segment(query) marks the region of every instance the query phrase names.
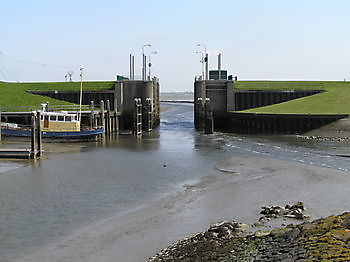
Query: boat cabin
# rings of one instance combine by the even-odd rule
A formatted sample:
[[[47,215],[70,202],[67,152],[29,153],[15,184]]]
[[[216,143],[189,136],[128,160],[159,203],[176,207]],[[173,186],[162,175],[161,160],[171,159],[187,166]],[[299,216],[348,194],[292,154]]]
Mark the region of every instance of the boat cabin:
[[[57,112],[48,112],[42,111],[41,114],[41,125],[42,131],[59,132],[81,131],[80,130],[80,122],[78,119],[78,115],[73,113],[69,113],[65,111]]]

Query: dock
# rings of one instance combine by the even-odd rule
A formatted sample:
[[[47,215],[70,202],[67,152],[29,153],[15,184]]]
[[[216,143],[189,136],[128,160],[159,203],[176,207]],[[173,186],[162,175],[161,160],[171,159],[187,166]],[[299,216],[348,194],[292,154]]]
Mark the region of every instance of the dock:
[[[36,151],[33,152],[31,149],[23,148],[25,149],[14,148],[16,149],[8,148],[0,148],[0,158],[22,159],[34,159],[38,156],[38,152]]]

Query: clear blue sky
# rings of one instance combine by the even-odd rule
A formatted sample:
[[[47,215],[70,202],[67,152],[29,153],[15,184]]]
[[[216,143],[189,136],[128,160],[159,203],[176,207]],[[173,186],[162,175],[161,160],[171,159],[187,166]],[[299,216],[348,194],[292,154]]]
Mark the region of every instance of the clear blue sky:
[[[141,49],[143,44],[152,43],[152,48],[146,48],[146,53],[157,51],[157,55],[152,56],[153,65],[152,70],[160,79],[162,91],[192,91],[194,75],[201,73],[200,54],[195,54],[197,42],[207,44],[210,55],[210,68],[217,67],[216,54],[220,50],[223,55],[223,68],[242,79],[280,79],[337,80],[350,79],[350,0],[244,0],[240,1],[230,0],[215,1],[203,0],[157,0],[137,1],[101,0],[97,1],[81,0],[62,0],[58,1],[36,0],[0,0],[0,50],[2,54],[0,62],[0,80],[43,81],[63,81],[67,68],[49,65],[70,65],[75,73],[73,79],[78,80],[78,66],[84,63],[86,80],[114,80],[117,74],[128,74],[129,53],[134,53],[136,60],[136,73],[141,75]],[[10,59],[14,59],[49,64],[45,66],[15,61]]]

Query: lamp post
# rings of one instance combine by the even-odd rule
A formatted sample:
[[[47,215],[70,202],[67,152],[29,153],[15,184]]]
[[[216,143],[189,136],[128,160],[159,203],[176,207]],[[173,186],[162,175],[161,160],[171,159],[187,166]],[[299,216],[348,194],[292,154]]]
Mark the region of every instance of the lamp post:
[[[149,44],[144,44],[142,47],[142,80],[145,81],[146,79],[146,57],[144,53],[145,46],[146,47],[150,47],[153,45]]]
[[[151,78],[151,65],[152,67],[151,60],[151,55],[153,54],[157,54],[159,53],[155,51],[150,53],[149,54],[149,65],[148,63],[149,69],[149,74],[148,79],[150,82]]]
[[[202,80],[204,80],[204,52],[200,51],[196,51],[196,54],[201,54],[201,60],[200,61],[202,65]]]
[[[196,45],[199,47],[204,47],[205,53],[204,59],[205,65],[205,79],[203,80],[207,80],[208,78],[208,59],[207,46],[204,44],[199,43],[199,44]]]
[[[80,92],[79,107],[79,119],[81,125],[81,119],[82,103],[82,96],[83,80],[83,73],[84,67],[81,65],[79,69],[80,71],[80,82],[81,80],[80,88]]]

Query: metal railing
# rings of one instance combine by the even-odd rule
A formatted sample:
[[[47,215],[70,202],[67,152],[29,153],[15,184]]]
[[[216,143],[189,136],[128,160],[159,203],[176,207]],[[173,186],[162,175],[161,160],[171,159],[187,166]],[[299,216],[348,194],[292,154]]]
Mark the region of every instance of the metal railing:
[[[4,112],[28,112],[42,110],[42,106],[1,106],[1,111]],[[48,111],[79,111],[80,108],[79,105],[49,105],[48,107]],[[90,105],[82,105],[82,111],[90,111],[91,109]],[[99,109],[95,106],[94,109],[97,110]]]

